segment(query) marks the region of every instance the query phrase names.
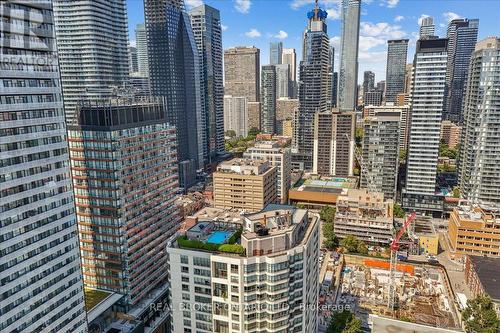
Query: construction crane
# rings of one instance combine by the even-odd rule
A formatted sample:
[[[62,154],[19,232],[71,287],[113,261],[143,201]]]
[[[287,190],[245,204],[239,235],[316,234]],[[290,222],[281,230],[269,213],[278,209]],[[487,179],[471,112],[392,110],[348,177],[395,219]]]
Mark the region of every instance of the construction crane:
[[[394,311],[395,305],[395,295],[396,291],[395,280],[395,273],[397,266],[397,254],[399,247],[401,238],[407,229],[416,218],[416,213],[414,212],[410,214],[404,223],[403,227],[400,229],[396,236],[393,240],[390,245],[391,254],[390,263],[390,273],[388,303],[388,308],[392,311]]]

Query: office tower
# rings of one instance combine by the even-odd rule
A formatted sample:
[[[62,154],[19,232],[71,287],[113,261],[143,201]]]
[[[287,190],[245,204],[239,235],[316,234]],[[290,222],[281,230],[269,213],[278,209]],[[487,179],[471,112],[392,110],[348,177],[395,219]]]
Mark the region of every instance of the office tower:
[[[365,106],[370,106],[370,105],[374,106],[378,106],[382,105],[383,96],[383,92],[378,90],[372,90],[374,91],[369,91],[364,93],[363,100],[363,102]]]
[[[473,203],[480,204],[484,207],[498,208],[500,201],[499,161],[500,151],[500,116],[498,112],[500,105],[500,101],[498,97],[500,89],[500,38],[491,37],[478,42],[471,57],[470,67],[467,80],[467,87],[464,99],[464,126],[462,130],[462,135],[459,168],[459,184],[464,197]]]
[[[333,109],[334,110],[316,114],[314,122],[314,143],[313,166],[313,173],[326,176],[348,177],[353,175],[355,140],[355,131],[356,117],[354,112],[339,112],[339,110]]]
[[[309,22],[306,30],[304,34],[303,47],[303,59],[300,63],[299,94],[299,107],[296,115],[294,118],[294,133],[292,146],[294,150],[294,162],[302,168],[312,170],[312,161],[314,134],[314,115],[319,112],[327,111],[329,107],[329,91],[330,83],[329,68],[330,64],[329,53],[329,43],[326,20],[327,12],[317,7],[317,4],[314,9],[308,13]]]
[[[375,73],[374,73],[371,71],[366,71],[364,72],[363,89],[363,93],[370,92],[368,91],[373,91],[375,88]]]
[[[247,97],[248,102],[260,102],[260,50],[255,47],[236,47],[224,50],[224,72],[225,82],[224,93],[227,95]]]
[[[171,279],[170,290],[170,304],[173,333],[205,331],[210,332],[255,332],[257,327],[272,327],[271,332],[316,332],[318,323],[317,306],[319,289],[319,216],[304,209],[281,205],[269,205],[262,211],[252,214],[240,215],[229,212],[205,208],[190,221],[190,228],[167,247]],[[189,245],[193,242],[208,250],[201,250]],[[217,231],[217,227],[224,227],[225,231]],[[265,299],[265,305],[258,302]]]
[[[331,107],[337,107],[338,93],[338,72],[333,72],[332,78],[331,89],[332,87],[331,98]]]
[[[248,130],[253,129],[257,129],[259,132],[261,129],[261,107],[260,102],[248,102]]]
[[[363,118],[366,119],[374,116],[379,113],[384,114],[392,113],[400,115],[399,136],[399,150],[407,150],[409,132],[410,122],[410,118],[409,114],[410,108],[408,105],[398,106],[386,105],[384,106],[365,106],[363,112]]]
[[[420,39],[427,39],[427,38],[435,36],[435,26],[432,17],[423,17],[421,21],[420,29],[419,34]]]
[[[456,147],[460,142],[461,133],[462,127],[447,120],[443,120],[441,124],[441,132],[440,141],[448,146],[449,149],[452,149]]]
[[[400,39],[398,40],[388,40],[388,54],[387,59],[386,80],[385,101],[391,103],[395,103],[396,101],[397,94],[405,92],[405,75],[407,59],[408,39]]]
[[[78,107],[78,124],[68,126],[73,184],[75,194],[83,272],[85,286],[112,291],[124,295],[120,302],[125,309],[130,309],[149,297],[156,290],[162,288],[167,276],[166,258],[163,252],[169,238],[178,228],[180,215],[175,201],[178,183],[175,128],[165,123],[165,105],[161,99],[145,100],[111,100],[101,104],[91,103]],[[117,230],[127,230],[124,234],[116,235]],[[115,161],[112,163],[103,163],[103,161]]]
[[[140,97],[141,96],[146,97],[150,96],[150,91],[149,78],[147,77],[132,75],[133,76],[129,76],[126,92],[128,96],[136,97]]]
[[[447,56],[447,39],[422,39],[417,41],[416,52],[414,59],[414,82],[412,92],[411,119],[407,160],[407,168],[406,187],[403,192],[403,204],[406,208],[430,212],[442,210],[442,204],[438,203],[439,198],[435,196],[436,190],[436,174],[440,139],[441,123],[445,89]]]
[[[288,97],[292,98],[296,98],[297,94],[297,73],[296,75],[297,68],[296,57],[296,53],[294,48],[285,48],[283,49],[282,58],[282,64],[287,64],[289,65],[290,73],[290,89]]]
[[[277,193],[278,201],[282,204],[288,204],[288,192],[290,188],[290,184],[291,180],[290,176],[292,168],[291,165],[291,152],[289,148],[283,148],[275,141],[263,141],[261,142],[257,142],[254,146],[247,149],[242,157],[257,160],[265,160],[270,162],[272,166],[276,167],[277,171]]]
[[[297,110],[299,105],[299,101],[297,99],[283,98],[278,98],[276,102],[276,117],[277,121],[287,120],[288,119],[292,119],[296,110]]]
[[[87,332],[87,327],[78,244],[74,199],[71,184],[65,122],[51,1],[0,1],[2,24],[0,39],[0,162],[0,259],[1,293],[0,332]],[[32,27],[41,27],[43,21],[43,29],[32,29]]]
[[[224,132],[231,130],[235,131],[236,137],[247,137],[249,128],[251,128],[248,123],[250,118],[249,113],[248,105],[246,97],[236,97],[228,95],[224,95]]]
[[[382,81],[377,82],[377,86],[376,90],[381,91],[383,93],[385,92],[386,86],[386,81],[384,80],[380,80]]]
[[[362,154],[364,163],[367,170],[370,175],[370,179],[366,178],[365,174],[361,173],[361,188],[367,188],[370,181],[374,187],[372,190],[383,193],[385,199],[390,199],[395,200],[396,196],[397,179],[399,162],[399,147],[401,116],[400,112],[387,112],[381,111],[372,116],[364,119],[364,132],[362,148]]]
[[[277,202],[277,168],[273,166],[268,161],[234,158],[234,159],[222,162],[217,166],[217,171],[213,173],[214,208],[244,210],[248,212],[257,211],[264,208],[268,204]]]
[[[127,44],[128,38],[126,4],[126,0],[97,0],[93,1],[81,0],[70,1],[64,0],[53,0],[54,18],[57,37],[58,56],[61,69],[61,78],[67,123],[72,123],[76,119],[74,113],[79,102],[83,100],[101,100],[114,96],[116,88],[120,87],[126,82],[129,72]]]
[[[292,89],[292,83],[290,79],[290,66],[287,64],[274,65],[276,73],[276,98],[289,97],[292,95],[290,93]]]
[[[342,27],[342,35],[340,49],[340,59],[338,97],[338,106],[341,111],[354,111],[357,105],[357,96],[356,92],[357,88],[358,62],[358,55],[361,0],[342,0]]]
[[[129,71],[129,75],[131,75],[138,72],[138,58],[137,49],[136,47],[128,46],[128,57]]]
[[[223,122],[224,114],[223,108],[224,100],[223,74],[222,61],[222,43],[220,14],[218,10],[212,7],[205,5],[201,5],[191,10],[190,14],[194,37],[200,58],[200,66],[202,70],[202,95],[204,98],[204,108],[206,144],[205,150],[207,151],[205,158],[206,162],[210,163],[216,160],[218,155],[224,153],[224,126]]]
[[[275,65],[282,64],[283,47],[283,43],[281,42],[270,42],[270,63],[271,65]]]
[[[370,192],[366,189],[349,189],[337,198],[336,205],[336,212],[334,222],[334,231],[338,238],[344,238],[349,235],[353,235],[358,239],[372,245],[389,244],[393,237],[394,227],[393,218],[393,200],[385,197],[383,193],[375,192]],[[370,207],[368,210],[364,207]]]
[[[406,64],[405,71],[405,90],[404,92],[409,95],[411,93],[411,89],[413,70],[413,64]]]
[[[448,44],[448,58],[447,79],[446,86],[447,90],[446,103],[443,118],[460,124],[463,120],[462,107],[462,103],[471,55],[473,53],[477,40],[479,21],[478,19],[457,19],[451,21],[448,26],[447,36],[449,41]]]
[[[195,170],[203,168],[207,151],[205,130],[204,99],[202,82],[200,58],[194,37],[188,13],[184,10],[183,2],[178,0],[145,0],[144,4],[145,12],[145,23],[147,35],[148,57],[151,90],[152,96],[160,96],[166,98],[166,121],[176,127],[179,172],[184,176],[180,178],[180,186],[186,189],[193,185],[196,175]],[[192,181],[184,184],[184,180]]]
[[[275,134],[276,130],[276,69],[274,65],[267,65],[262,67],[261,98],[261,129],[263,133],[271,134]]]
[[[149,69],[148,52],[147,35],[146,28],[144,24],[137,24],[135,29],[136,43],[137,52],[138,70],[141,76],[145,77],[149,77]]]

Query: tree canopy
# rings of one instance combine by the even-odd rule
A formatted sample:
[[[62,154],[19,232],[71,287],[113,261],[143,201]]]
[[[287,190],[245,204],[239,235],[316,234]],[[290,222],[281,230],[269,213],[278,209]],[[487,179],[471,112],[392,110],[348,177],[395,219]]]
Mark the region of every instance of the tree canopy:
[[[402,208],[400,204],[395,203],[394,206],[393,211],[394,217],[400,218],[404,218],[405,216],[405,212],[403,208]]]
[[[364,254],[364,255],[368,254],[368,248],[365,243],[361,240],[357,239],[356,237],[352,235],[347,235],[340,243],[340,245],[346,249],[349,253],[355,253]]]
[[[327,333],[363,333],[361,326],[361,320],[355,317],[353,313],[347,310],[340,312],[335,312],[331,318],[330,324],[327,330]]]
[[[490,297],[486,295],[480,295],[475,298],[467,300],[467,308],[462,311],[462,315],[465,325],[466,332],[477,333],[495,333],[500,332],[500,320],[495,311],[493,303]]]

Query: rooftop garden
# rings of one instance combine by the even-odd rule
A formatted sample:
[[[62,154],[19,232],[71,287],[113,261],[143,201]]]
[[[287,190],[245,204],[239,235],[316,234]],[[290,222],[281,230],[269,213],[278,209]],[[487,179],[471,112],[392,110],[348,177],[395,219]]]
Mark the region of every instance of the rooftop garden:
[[[228,239],[227,243],[221,244],[216,244],[195,240],[188,239],[185,235],[178,238],[177,242],[180,248],[194,249],[198,249],[208,251],[216,252],[231,253],[241,255],[245,255],[245,249],[241,245],[236,243],[240,238],[242,233],[242,229],[240,228]]]
[[[84,293],[85,307],[87,312],[91,310],[108,297],[111,293],[109,292],[104,291],[95,289],[88,288],[84,288]]]

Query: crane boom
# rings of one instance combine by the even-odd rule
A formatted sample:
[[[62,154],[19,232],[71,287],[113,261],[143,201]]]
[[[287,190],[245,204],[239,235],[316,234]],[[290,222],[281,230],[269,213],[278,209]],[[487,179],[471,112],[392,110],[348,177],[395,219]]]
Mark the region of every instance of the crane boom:
[[[408,227],[413,221],[416,217],[416,213],[414,211],[407,219],[404,223],[403,228],[399,230],[399,231],[394,239],[391,243],[390,248],[391,246],[391,250],[395,250],[397,251],[399,247],[399,241]]]

